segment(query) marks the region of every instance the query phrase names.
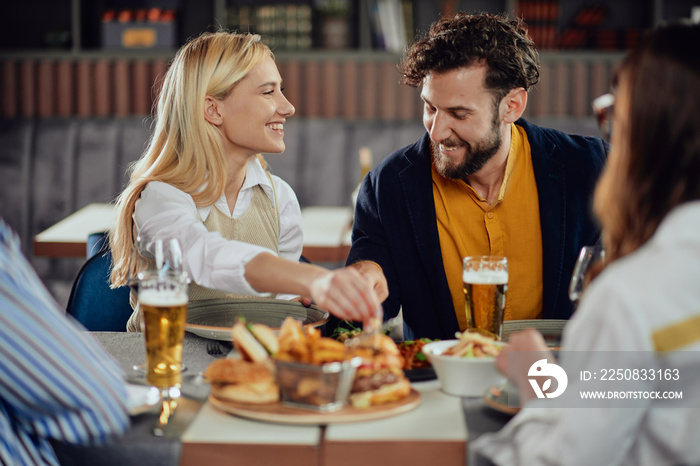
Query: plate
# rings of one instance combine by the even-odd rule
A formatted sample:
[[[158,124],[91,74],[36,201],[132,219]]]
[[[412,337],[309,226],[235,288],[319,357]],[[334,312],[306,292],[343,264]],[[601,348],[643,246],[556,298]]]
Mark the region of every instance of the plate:
[[[548,346],[557,348],[561,346],[561,339],[563,330],[568,320],[558,319],[534,319],[530,320],[513,320],[504,322],[502,332],[502,340],[507,341],[511,333],[529,328],[533,328],[539,331],[543,336]]]
[[[149,386],[130,384],[126,384],[127,396],[127,407],[130,415],[134,416],[148,411],[159,403],[160,399],[158,391]]]
[[[414,409],[420,404],[421,394],[412,388],[407,397],[399,401],[367,408],[358,408],[347,406],[337,411],[326,413],[321,413],[285,405],[280,402],[260,405],[245,403],[239,403],[218,398],[210,395],[209,400],[214,407],[222,411],[238,416],[255,420],[277,423],[300,425],[319,425],[367,421],[391,417],[408,412]]]
[[[508,385],[496,385],[489,388],[485,393],[483,398],[486,404],[493,409],[500,412],[511,415],[517,414],[520,410],[519,403],[512,403],[509,407],[509,398]]]
[[[328,321],[329,315],[328,311],[323,310],[314,305],[307,307],[299,302],[265,298],[246,298],[242,299],[235,299],[211,300],[189,303],[185,330],[205,338],[227,341],[231,342],[231,328],[239,318],[244,317],[247,322],[264,324],[277,331],[286,317],[291,316],[306,326],[316,327],[322,325]]]
[[[412,382],[424,381],[433,380],[437,378],[437,376],[433,367],[429,367],[425,368],[421,368],[406,370],[404,370],[404,373],[408,379]]]

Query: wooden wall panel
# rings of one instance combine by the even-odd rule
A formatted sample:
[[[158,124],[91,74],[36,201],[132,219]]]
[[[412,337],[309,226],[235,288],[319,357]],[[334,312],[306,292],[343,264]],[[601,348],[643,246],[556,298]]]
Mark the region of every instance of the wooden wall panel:
[[[30,60],[26,60],[21,63],[20,68],[20,81],[21,85],[20,92],[20,116],[25,117],[32,117],[36,115],[36,102],[37,98],[36,81],[36,66],[34,61]]]
[[[113,67],[109,60],[97,60],[94,65],[94,81],[95,85],[93,90],[94,92],[92,97],[94,102],[94,116],[105,117],[112,115],[114,111],[113,104]]]
[[[9,118],[17,117],[19,113],[18,108],[18,103],[19,89],[17,75],[17,64],[15,60],[7,60],[2,63],[2,73],[0,85],[0,96],[2,96],[2,115]]]
[[[591,91],[592,99],[609,92],[610,86],[610,76],[608,64],[599,62],[591,64]]]
[[[377,69],[374,62],[362,62],[360,66],[361,71],[359,91],[360,97],[360,116],[365,119],[374,119],[378,113],[378,84],[377,86],[378,76]]]
[[[554,80],[552,88],[554,92],[553,97],[552,115],[557,116],[566,116],[568,113],[569,105],[569,101],[571,94],[569,67],[567,63],[556,63],[553,68],[553,76]]]
[[[130,99],[133,113],[137,115],[148,115],[151,110],[151,93],[152,81],[150,77],[148,61],[142,60],[137,60],[132,65],[132,75],[133,91]]]
[[[394,63],[388,61],[378,65],[381,78],[380,91],[379,89],[381,105],[378,114],[381,119],[388,120],[394,120],[398,119],[398,85],[399,75]]]
[[[353,121],[359,119],[359,74],[357,62],[353,61],[345,61],[341,66],[341,84],[340,91],[342,96],[341,105],[341,111],[339,116],[349,121]]]
[[[46,118],[54,116],[55,112],[56,96],[55,84],[54,63],[50,60],[42,60],[38,63],[37,74],[37,116],[41,118]]]
[[[570,113],[572,117],[580,118],[585,117],[588,113],[587,109],[590,105],[590,89],[588,75],[589,68],[588,63],[581,62],[571,64],[571,81],[570,79],[571,109]]]
[[[93,101],[92,97],[93,93],[93,84],[92,65],[91,61],[85,60],[80,60],[76,67],[76,96],[77,116],[82,117],[88,117],[93,115]]]
[[[551,76],[551,66],[547,63],[543,63],[540,70],[540,78],[538,83],[532,91],[531,90],[528,106],[529,108],[527,114],[536,117],[543,117],[550,114],[550,96],[552,92],[550,87],[552,81]]]
[[[113,112],[116,116],[125,117],[132,113],[131,102],[132,89],[131,76],[131,67],[129,62],[124,60],[118,60],[113,65],[113,70],[112,74],[113,78]]]
[[[73,62],[63,60],[58,62],[56,66],[56,72],[57,76],[56,83],[56,115],[60,117],[68,117],[74,114],[75,95],[74,88],[76,82],[75,67]]]
[[[0,57],[0,79],[2,87],[0,107],[0,117],[8,118],[27,117],[108,117],[145,116],[151,113],[169,62],[160,58],[116,57],[95,57],[62,58],[26,58]],[[296,117],[377,121],[421,120],[422,112],[419,90],[400,85],[395,56],[369,57],[339,54],[319,57],[294,56],[278,58],[278,65],[287,97],[296,109]],[[590,100],[608,91],[611,71],[622,56],[564,56],[550,55],[543,59],[540,82],[530,93],[526,118],[564,117],[583,118],[591,117]]]
[[[321,109],[321,98],[320,92],[321,86],[320,63],[313,61],[307,61],[303,63],[304,74],[303,72],[303,92],[302,101],[299,105],[298,110],[300,109],[299,116],[310,118],[317,118],[322,116]]]
[[[322,64],[320,79],[322,97],[321,108],[321,115],[326,118],[337,118],[340,114],[340,98],[339,93],[340,73],[340,69],[336,61],[329,60]]]

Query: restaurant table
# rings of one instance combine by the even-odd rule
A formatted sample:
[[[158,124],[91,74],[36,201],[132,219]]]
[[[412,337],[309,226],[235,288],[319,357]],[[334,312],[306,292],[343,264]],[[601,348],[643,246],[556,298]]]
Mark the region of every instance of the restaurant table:
[[[106,232],[110,227],[114,218],[114,205],[105,203],[92,203],[78,210],[35,236],[33,243],[33,255],[39,257],[85,258],[87,253],[87,242],[90,234]],[[303,256],[313,262],[344,262],[348,254],[351,242],[350,238],[353,214],[351,207],[321,207],[313,206],[302,209],[302,229],[304,233]]]
[[[183,350],[183,362],[188,368],[183,374],[182,397],[163,437],[156,437],[151,433],[158,414],[157,407],[132,417],[132,426],[125,435],[104,446],[94,447],[69,446],[53,443],[62,466],[101,464],[105,466],[135,464],[144,465],[178,465],[229,464],[236,465],[253,464],[342,466],[349,465],[375,466],[393,464],[425,466],[429,464],[482,466],[490,463],[480,458],[468,457],[467,439],[473,440],[483,433],[499,430],[511,417],[492,410],[480,398],[462,398],[446,395],[441,391],[437,380],[413,383],[412,387],[421,393],[421,404],[414,410],[384,419],[325,425],[290,425],[250,420],[222,412],[207,402],[209,387],[201,378],[201,373],[214,359],[223,356],[207,354],[207,339],[186,333]],[[121,364],[130,383],[145,384],[145,376],[131,367],[143,363],[145,356],[143,337],[141,333],[111,332],[91,332],[101,345]],[[220,342],[225,355],[231,343]]]

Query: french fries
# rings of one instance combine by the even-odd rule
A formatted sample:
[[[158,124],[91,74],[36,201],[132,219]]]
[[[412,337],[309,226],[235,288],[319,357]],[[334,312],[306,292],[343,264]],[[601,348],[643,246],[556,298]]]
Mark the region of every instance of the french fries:
[[[290,317],[287,317],[280,328],[279,341],[279,350],[275,356],[277,360],[319,365],[331,362],[336,362],[348,359],[345,345],[337,340],[321,336],[320,331],[316,328],[308,328],[305,333],[301,323]]]
[[[475,332],[466,332],[459,334],[459,342],[446,350],[443,354],[459,357],[493,357],[498,355],[501,349],[496,343],[496,340]]]
[[[304,330],[301,323],[288,316],[280,327],[279,340],[279,349],[273,358],[281,362],[277,364],[277,375],[283,399],[301,405],[321,407],[336,402],[336,390],[339,378],[339,373],[327,373],[320,367],[326,363],[341,362],[351,358],[346,349],[346,345],[334,339],[323,337],[317,328],[308,328]]]

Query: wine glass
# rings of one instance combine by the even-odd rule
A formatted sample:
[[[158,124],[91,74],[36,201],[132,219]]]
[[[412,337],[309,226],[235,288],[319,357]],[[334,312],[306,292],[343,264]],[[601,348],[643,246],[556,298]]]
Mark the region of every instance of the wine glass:
[[[569,289],[569,297],[576,307],[587,283],[586,277],[593,263],[604,260],[605,252],[602,245],[597,244],[590,246],[584,246],[581,250],[574,268]]]

